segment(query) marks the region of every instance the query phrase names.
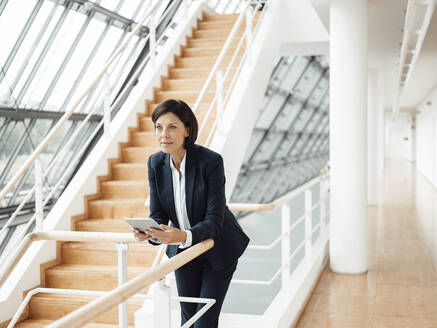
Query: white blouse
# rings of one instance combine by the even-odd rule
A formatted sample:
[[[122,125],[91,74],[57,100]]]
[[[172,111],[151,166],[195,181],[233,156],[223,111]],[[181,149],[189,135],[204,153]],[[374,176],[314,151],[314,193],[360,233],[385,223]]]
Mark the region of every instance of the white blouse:
[[[173,183],[174,201],[175,209],[180,229],[186,232],[187,236],[186,241],[179,246],[179,248],[186,248],[192,246],[192,234],[190,230],[191,226],[188,217],[186,205],[185,182],[185,172],[186,152],[180,166],[181,177],[179,177],[179,173],[176,167],[174,166],[173,161],[170,156],[170,167],[171,165]]]

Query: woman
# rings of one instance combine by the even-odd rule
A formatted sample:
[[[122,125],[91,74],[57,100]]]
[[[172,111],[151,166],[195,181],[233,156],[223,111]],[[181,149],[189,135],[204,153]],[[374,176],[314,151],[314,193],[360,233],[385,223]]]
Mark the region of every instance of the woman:
[[[238,260],[248,245],[249,239],[243,231],[235,218],[226,205],[225,192],[225,181],[223,159],[219,154],[195,143],[198,131],[198,126],[196,118],[189,106],[182,101],[172,99],[159,104],[153,112],[152,117],[155,127],[155,133],[161,147],[161,151],[150,156],[148,163],[148,176],[150,191],[150,216],[163,226],[164,231],[153,229],[143,234],[135,230],[135,237],[139,240],[148,240],[153,237],[165,244],[179,243],[179,245],[167,245],[167,257],[172,257],[186,248],[208,238],[214,238],[214,247],[175,271],[176,280],[179,296],[213,298],[216,302],[195,324],[195,328],[205,328],[218,327],[218,319],[223,302]],[[182,325],[189,320],[204,304],[181,302]],[[169,220],[173,226],[168,226]]]

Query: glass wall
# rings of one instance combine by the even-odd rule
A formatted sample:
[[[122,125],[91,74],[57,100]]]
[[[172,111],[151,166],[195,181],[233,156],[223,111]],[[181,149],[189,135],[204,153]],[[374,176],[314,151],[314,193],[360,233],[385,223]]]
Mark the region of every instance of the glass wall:
[[[316,176],[327,164],[329,156],[329,68],[325,58],[312,56],[284,57],[279,58],[272,74],[248,148],[230,202],[241,203],[267,203],[283,195]],[[239,217],[245,213],[238,213]]]
[[[27,0],[23,1],[0,1],[0,29],[2,33],[0,55],[0,190],[4,188],[66,111],[78,104],[73,114],[39,156],[43,174],[43,199],[47,202],[46,211],[54,203],[101,134],[102,130],[99,125],[102,120],[105,94],[102,79],[91,88],[91,83],[95,80],[115,52],[127,39],[132,30],[150,9],[154,1],[132,0],[128,1],[118,0],[73,1],[53,0]],[[109,93],[114,115],[132,88],[126,83],[140,67],[149,50],[148,28],[144,25],[109,69]],[[0,203],[0,230],[5,224],[11,214],[24,199],[25,204],[20,214],[6,231],[0,234],[0,255],[5,248],[8,241],[22,229],[34,207],[34,192],[30,193],[35,183],[33,164],[21,179]],[[153,14],[163,18],[157,26],[156,36],[160,37],[181,4],[181,0],[163,0]],[[90,90],[82,101],[78,102],[81,95]],[[91,113],[90,118],[85,122],[86,116]],[[34,226],[27,226],[29,232]]]

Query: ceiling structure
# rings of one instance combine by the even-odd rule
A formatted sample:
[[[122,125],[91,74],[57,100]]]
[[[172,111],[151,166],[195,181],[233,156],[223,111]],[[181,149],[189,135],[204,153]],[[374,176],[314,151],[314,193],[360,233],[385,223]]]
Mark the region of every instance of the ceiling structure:
[[[404,26],[405,16],[405,11],[407,7],[408,0],[369,0],[368,12],[369,22],[368,26],[369,54],[369,67],[374,67],[380,69],[380,78],[383,95],[383,103],[385,108],[391,110],[395,95],[395,88],[397,63],[399,59],[402,37],[402,30]],[[407,88],[400,100],[400,105],[401,111],[410,111],[419,105],[421,101],[437,84],[437,74],[431,74],[437,66],[437,14],[435,11],[423,43],[419,57]],[[311,0],[325,27],[329,32],[329,0]]]
[[[247,148],[242,166],[230,201],[236,203],[268,203],[317,176],[326,165],[329,157],[329,68],[328,63],[324,57],[309,56],[292,56],[288,57],[280,57],[272,73],[249,144]],[[249,213],[237,213],[238,218]]]

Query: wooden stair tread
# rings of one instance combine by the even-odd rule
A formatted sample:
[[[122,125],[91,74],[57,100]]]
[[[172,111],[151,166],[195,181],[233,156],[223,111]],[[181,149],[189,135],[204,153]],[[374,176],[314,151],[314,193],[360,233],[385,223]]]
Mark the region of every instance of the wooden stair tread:
[[[112,199],[102,199],[90,200],[89,203],[96,205],[112,206],[127,205],[144,205],[144,203],[146,199],[144,198],[114,198]]]
[[[46,327],[48,325],[56,321],[53,320],[43,319],[27,319],[15,325],[15,328],[31,327],[34,328]],[[118,324],[93,323],[91,322],[82,327],[87,328],[118,328]],[[128,328],[134,328],[134,326],[129,324]]]
[[[138,148],[142,148],[146,151],[159,151],[160,149],[159,147],[149,146],[135,147],[137,146],[127,146],[122,148],[123,150],[127,149]],[[152,132],[150,131],[145,131],[148,132]]]
[[[101,276],[118,276],[118,267],[115,265],[94,265],[86,264],[88,265],[80,264],[60,264],[50,268],[45,272],[50,273],[65,272],[83,274],[89,275],[93,275],[97,274]],[[137,275],[143,273],[150,268],[149,267],[131,266],[127,266],[128,276]]]
[[[40,293],[35,295],[31,298],[31,302],[35,302],[41,303],[41,302],[61,304],[82,303],[88,303],[101,296],[87,295],[66,294],[50,293]],[[132,298],[128,300],[128,303],[138,304],[142,305],[143,301],[140,299],[134,299]]]
[[[115,163],[117,164],[112,164],[112,167],[119,168],[139,169],[146,169],[147,171],[147,163]],[[141,132],[145,132],[150,133],[149,131],[138,131]],[[134,132],[137,133],[139,132]],[[150,132],[153,133],[155,132]]]
[[[146,137],[155,137],[155,132],[151,131],[136,131],[132,133],[135,135],[140,135]]]
[[[109,251],[117,251],[116,244],[108,242],[67,242],[62,245],[63,249],[100,250]],[[157,252],[157,247],[147,243],[141,242],[136,243],[128,243],[129,247],[128,251],[141,252]]]
[[[186,95],[197,95],[200,93],[199,90],[161,90],[156,92],[158,93],[156,94],[171,94],[183,96]],[[214,91],[209,91],[204,94],[208,94],[215,95],[216,92]]]
[[[103,185],[120,186],[142,186],[146,184],[146,181],[144,180],[110,180],[108,181],[103,181],[102,184]]]
[[[203,21],[207,21],[222,20],[234,20],[234,21],[238,18],[239,14],[204,14],[203,17]]]
[[[87,219],[79,221],[75,224],[79,224],[79,225],[84,223],[89,224],[100,224],[105,226],[112,225],[118,226],[121,225],[129,225],[121,218],[89,218],[91,219]]]

